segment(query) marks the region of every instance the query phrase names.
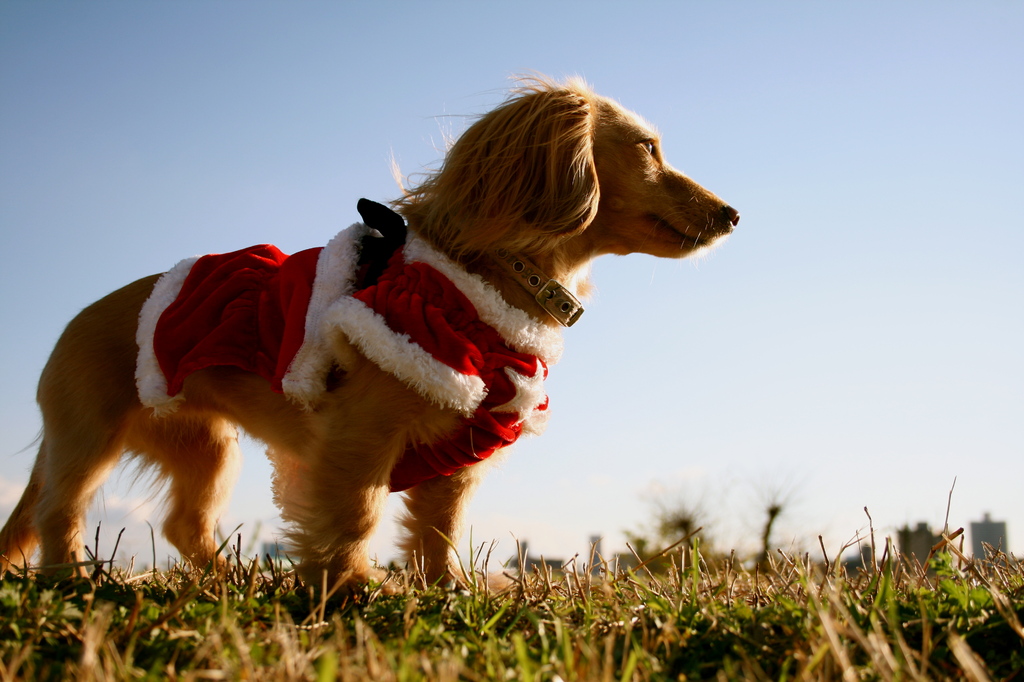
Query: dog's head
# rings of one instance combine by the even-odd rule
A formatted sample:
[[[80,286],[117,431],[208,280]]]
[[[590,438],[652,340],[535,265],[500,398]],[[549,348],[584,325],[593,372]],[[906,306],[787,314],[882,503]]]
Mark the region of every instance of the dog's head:
[[[597,214],[581,236],[582,240],[591,242],[595,255],[603,253],[645,253],[661,257],[683,257],[708,246],[730,233],[739,220],[739,213],[713,194],[669,165],[663,156],[659,137],[653,128],[635,114],[606,98],[598,98],[594,133],[593,156],[599,182],[600,198]]]
[[[646,253],[662,257],[683,257],[707,246],[731,232],[740,215],[721,200],[670,166],[663,158],[658,137],[652,127],[610,99],[596,95],[580,81],[558,83],[533,78],[522,82],[507,101],[478,120],[452,145],[441,168],[395,203],[412,227],[455,258],[503,248],[539,259],[555,250],[563,253],[559,260],[585,262],[600,254]]]

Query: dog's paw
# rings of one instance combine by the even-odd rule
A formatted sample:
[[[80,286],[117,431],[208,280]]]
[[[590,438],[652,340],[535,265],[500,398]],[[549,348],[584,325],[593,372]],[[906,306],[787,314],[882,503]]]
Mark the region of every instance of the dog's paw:
[[[300,565],[297,570],[299,576],[305,584],[319,591],[325,590],[329,596],[355,596],[366,593],[397,594],[404,591],[404,587],[396,578],[385,569],[367,566],[356,569],[351,568],[342,570],[306,565]]]
[[[372,591],[378,592],[385,595],[393,595],[402,593],[407,591],[407,586],[400,581],[398,574],[381,568],[375,568],[370,570],[367,576],[367,581]]]
[[[515,580],[503,573],[496,573],[492,572],[483,577],[486,584],[486,588],[493,593],[500,593],[509,590],[517,584]]]
[[[492,573],[474,572],[468,576],[458,567],[452,566],[448,570],[442,578],[433,583],[442,586],[449,590],[476,591],[486,591],[494,593],[504,592],[516,584],[514,580],[501,573]]]
[[[222,555],[206,556],[188,556],[182,555],[182,562],[186,569],[198,573],[210,572],[214,575],[224,576],[230,569],[231,563],[227,558]]]

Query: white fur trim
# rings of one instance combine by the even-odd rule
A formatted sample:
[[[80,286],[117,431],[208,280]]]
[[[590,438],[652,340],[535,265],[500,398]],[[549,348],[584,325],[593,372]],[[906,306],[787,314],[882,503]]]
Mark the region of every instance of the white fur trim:
[[[447,366],[411,340],[407,334],[398,334],[387,326],[386,320],[356,298],[342,297],[331,306],[323,320],[326,327],[344,332],[350,341],[369,359],[385,371],[391,373],[425,398],[441,406],[453,409],[467,416],[472,415],[486,394],[485,384],[479,376],[465,375]]]
[[[473,304],[479,315],[480,319],[498,331],[506,342],[517,351],[539,356],[549,366],[555,364],[562,355],[563,341],[560,331],[539,321],[524,311],[508,304],[494,287],[479,276],[467,271],[430,246],[425,240],[410,232],[407,238],[404,253],[407,262],[422,262],[435,268],[449,279]]]
[[[324,332],[323,320],[331,306],[340,299],[351,294],[354,288],[354,279],[361,248],[361,239],[370,231],[363,223],[356,223],[336,235],[318,255],[315,278],[306,316],[303,343],[292,360],[282,380],[282,389],[286,395],[307,409],[324,394],[325,375],[330,371],[333,359],[329,341]]]
[[[504,368],[506,373],[516,390],[516,395],[512,400],[500,406],[492,408],[491,412],[517,413],[523,426],[523,434],[539,435],[546,429],[549,414],[547,410],[540,411],[536,410],[547,401],[547,396],[543,386],[544,380],[544,370],[538,360],[534,376],[525,376],[508,367]]]
[[[538,363],[534,376],[525,376],[508,367],[504,368],[506,373],[516,390],[516,394],[514,398],[501,406],[495,407],[490,411],[507,413],[512,412],[527,416],[544,403],[547,398],[543,385],[544,379],[543,369]]]
[[[537,410],[548,400],[548,395],[544,390],[544,369],[538,359],[537,370],[532,377],[523,376],[509,367],[505,368],[505,372],[515,388],[515,397],[501,406],[492,409],[492,412],[513,412],[518,414],[524,435],[541,435],[548,426],[548,419],[551,413],[547,410]]]
[[[546,429],[549,421],[551,413],[550,409],[531,412],[523,421],[521,434],[528,436],[537,436],[542,434]]]
[[[145,406],[152,408],[157,416],[172,413],[185,398],[181,395],[171,396],[167,394],[167,382],[154,352],[154,336],[156,324],[164,311],[177,297],[186,278],[199,256],[182,260],[158,280],[140,312],[136,338],[139,349],[136,371],[136,383],[141,403]]]

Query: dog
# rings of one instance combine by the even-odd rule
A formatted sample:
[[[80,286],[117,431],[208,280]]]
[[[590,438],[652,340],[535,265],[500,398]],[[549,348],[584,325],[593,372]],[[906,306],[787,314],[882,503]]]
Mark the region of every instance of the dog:
[[[657,133],[641,118],[577,80],[559,82],[541,77],[521,80],[503,103],[474,122],[451,146],[439,168],[388,207],[361,201],[363,219],[325,247],[287,256],[268,246],[181,263],[169,272],[135,281],[87,307],[67,325],[42,373],[37,395],[43,418],[42,439],[28,485],[0,535],[0,572],[28,561],[41,544],[40,570],[82,569],[84,516],[95,492],[126,451],[169,481],[164,536],[196,567],[218,560],[214,527],[234,485],[239,464],[238,428],[266,443],[275,468],[274,491],[300,577],[312,584],[353,590],[375,576],[367,546],[391,491],[404,490],[402,551],[430,581],[463,581],[452,547],[460,536],[465,508],[494,454],[525,433],[540,433],[548,411],[542,381],[562,351],[560,329],[579,319],[591,262],[600,255],[642,253],[668,258],[687,257],[720,241],[738,225],[739,212],[665,162]],[[226,360],[205,351],[198,326],[229,347]],[[238,337],[220,327],[230,317],[249,332]]]

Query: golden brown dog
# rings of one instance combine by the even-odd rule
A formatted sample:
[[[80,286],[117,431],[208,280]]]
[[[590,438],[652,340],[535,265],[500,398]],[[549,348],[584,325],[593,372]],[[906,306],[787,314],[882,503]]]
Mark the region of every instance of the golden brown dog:
[[[0,534],[0,572],[14,563],[25,565],[40,542],[43,568],[82,560],[84,516],[92,496],[125,451],[137,454],[169,480],[169,509],[162,531],[188,561],[201,565],[216,558],[215,523],[229,496],[239,461],[236,426],[267,443],[278,471],[278,499],[303,576],[320,585],[325,570],[332,584],[347,587],[364,582],[371,573],[366,543],[381,518],[392,469],[409,443],[433,443],[456,430],[461,415],[424,397],[365,357],[342,332],[329,339],[337,370],[318,403],[305,409],[271,388],[265,379],[233,367],[212,367],[193,373],[184,383],[179,409],[161,417],[141,404],[135,380],[139,315],[160,276],[151,276],[128,285],[86,308],[66,327],[42,374],[38,394],[44,425],[41,446],[25,493]],[[506,265],[519,258],[578,292],[585,288],[590,261],[603,254],[643,253],[672,258],[686,257],[730,233],[740,217],[736,211],[666,163],[656,133],[635,115],[576,81],[560,83],[537,79],[523,82],[502,105],[476,121],[451,147],[441,168],[393,204],[408,224],[409,231],[494,288],[506,302],[554,329],[559,324]],[[465,506],[487,466],[480,464],[422,482],[407,491],[402,549],[432,580],[458,577],[449,543],[459,537]]]

